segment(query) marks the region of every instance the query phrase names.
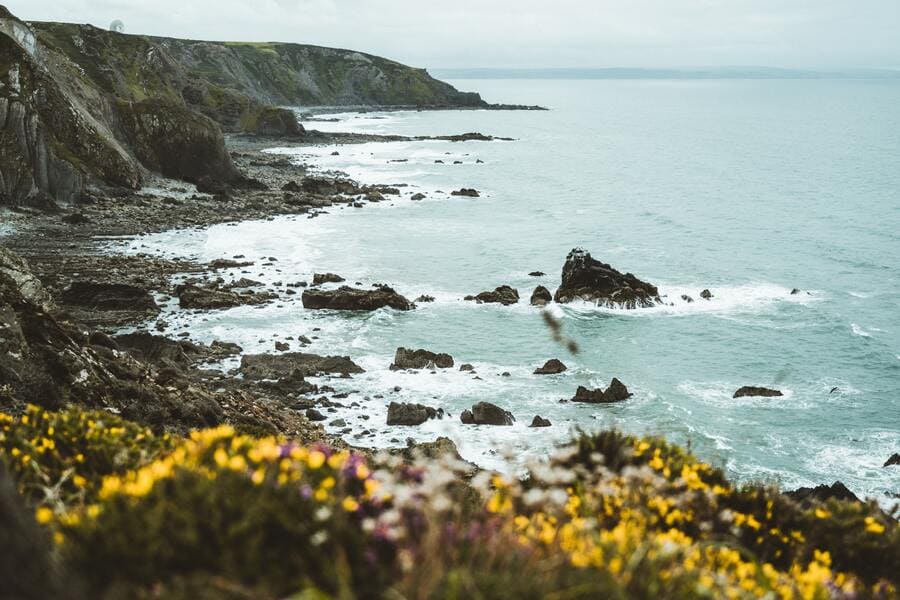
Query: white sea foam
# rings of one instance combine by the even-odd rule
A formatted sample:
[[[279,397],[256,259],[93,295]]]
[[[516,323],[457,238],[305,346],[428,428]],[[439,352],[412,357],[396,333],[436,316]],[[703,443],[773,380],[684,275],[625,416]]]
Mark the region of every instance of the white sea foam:
[[[858,336],[867,338],[872,337],[872,332],[865,329],[859,325],[855,323],[851,323],[851,330],[853,334]]]

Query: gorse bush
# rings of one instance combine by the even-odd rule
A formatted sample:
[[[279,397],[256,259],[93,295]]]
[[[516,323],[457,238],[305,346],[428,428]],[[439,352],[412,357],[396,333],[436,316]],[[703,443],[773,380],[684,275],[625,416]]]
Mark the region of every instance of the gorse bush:
[[[65,410],[60,412],[53,412],[34,406],[28,406],[25,413],[15,418],[0,412],[0,457],[18,483],[20,493],[31,502],[45,504],[56,510],[71,504],[91,500],[105,476],[136,468],[172,447],[173,440],[167,435],[157,436],[147,429],[108,413],[100,411]]]
[[[172,597],[337,598],[754,598],[895,597],[900,563],[900,526],[874,505],[833,502],[805,510],[775,490],[755,486],[735,487],[721,472],[662,440],[635,438],[612,432],[580,436],[549,460],[531,466],[526,477],[518,479],[482,472],[467,480],[468,466],[448,457],[407,462],[393,456],[366,457],[320,445],[305,447],[279,438],[255,438],[224,427],[198,432],[183,440],[155,438],[142,430],[141,450],[109,426],[109,457],[118,444],[126,448],[127,461],[84,461],[103,470],[102,474],[78,470],[87,483],[71,492],[68,502],[47,506],[45,494],[29,494],[39,517],[54,533],[58,552],[71,572],[80,575],[90,597]],[[6,461],[41,442],[33,435],[12,437],[6,429],[1,450]],[[70,468],[67,458],[40,463],[49,480],[59,481]],[[74,411],[39,418],[87,424],[98,416]],[[28,494],[35,480],[28,469],[18,469],[19,488]]]

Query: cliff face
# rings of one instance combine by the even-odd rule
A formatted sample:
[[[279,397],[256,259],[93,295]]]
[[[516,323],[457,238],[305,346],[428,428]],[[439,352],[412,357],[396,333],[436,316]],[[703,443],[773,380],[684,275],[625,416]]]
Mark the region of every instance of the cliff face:
[[[0,205],[71,203],[93,184],[137,188],[149,170],[194,182],[205,175],[228,182],[240,178],[224,146],[222,131],[293,137],[305,134],[292,112],[278,105],[396,105],[426,107],[485,107],[479,95],[463,93],[419,70],[363,53],[294,44],[205,42],[120,34],[85,25],[53,23],[24,23],[0,7]]]

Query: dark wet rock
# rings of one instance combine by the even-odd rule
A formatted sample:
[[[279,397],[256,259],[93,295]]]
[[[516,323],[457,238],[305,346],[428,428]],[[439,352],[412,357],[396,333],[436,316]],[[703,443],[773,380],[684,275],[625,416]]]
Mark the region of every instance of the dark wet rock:
[[[417,303],[431,303],[435,301],[435,297],[428,295],[422,295],[415,299],[416,304]]]
[[[470,364],[466,363],[461,365],[460,364],[459,370],[462,372],[470,372],[474,371],[474,366]]]
[[[553,374],[558,374],[567,370],[567,367],[559,359],[550,359],[541,367],[535,370],[534,374],[540,375]]]
[[[540,416],[534,416],[532,422],[528,427],[535,428],[549,427],[552,425],[549,420]]]
[[[274,345],[276,351],[286,351],[290,350],[290,346],[288,343],[284,342],[280,342],[276,341]]]
[[[332,273],[314,273],[312,285],[320,285],[326,283],[336,283],[343,282],[346,280],[339,275]]]
[[[60,303],[96,310],[111,311],[144,311],[152,313],[159,312],[159,308],[151,294],[146,290],[132,285],[121,283],[105,283],[89,281],[75,281],[64,290],[60,296]]]
[[[342,419],[339,418],[334,420],[329,423],[329,426],[334,427],[346,427],[347,425],[346,420]]]
[[[207,264],[208,268],[215,270],[222,269],[254,266],[252,261],[241,261],[229,259],[216,259]]]
[[[318,410],[314,408],[310,408],[305,411],[305,415],[310,421],[317,422],[325,421],[328,418]]]
[[[415,193],[409,198],[414,201],[418,201],[422,200],[426,198],[426,195],[422,193]]]
[[[179,306],[184,309],[211,310],[232,308],[238,306],[263,304],[275,298],[273,294],[267,293],[248,293],[240,294],[227,290],[214,287],[203,287],[195,285],[186,284],[175,287],[179,302]]]
[[[883,467],[896,466],[900,466],[900,453],[894,453],[891,457],[890,456],[884,464]]]
[[[276,355],[270,354],[244,355],[241,360],[240,371],[247,379],[279,379],[296,372],[304,376],[311,376],[322,373],[356,374],[365,372],[362,368],[355,364],[349,357],[327,356],[295,352]]]
[[[371,191],[366,194],[365,199],[370,202],[376,202],[374,203],[385,201],[385,196],[381,192],[377,191]]]
[[[541,271],[534,271],[529,273],[529,276],[534,277],[541,277],[546,275],[547,274]]]
[[[481,197],[479,193],[476,189],[470,188],[462,188],[458,190],[451,191],[451,196],[474,197],[474,198]]]
[[[221,197],[227,197],[231,195],[232,189],[230,185],[226,182],[207,175],[199,178],[196,182],[196,188],[199,193],[203,193]]]
[[[391,370],[418,369],[451,368],[454,366],[454,359],[448,354],[431,352],[423,349],[413,350],[401,347],[396,350],[393,363],[389,366]]]
[[[785,492],[785,495],[796,501],[802,506],[807,508],[817,503],[825,502],[829,500],[849,501],[858,503],[862,501],[840,481],[836,481],[831,486],[822,484],[813,488],[805,487],[798,488],[797,490]]]
[[[412,426],[419,425],[430,419],[443,418],[444,414],[443,409],[437,409],[419,404],[391,402],[388,408],[387,421],[387,425],[393,425]]]
[[[753,386],[743,386],[734,393],[733,398],[748,397],[777,397],[784,396],[782,392],[778,390],[768,388]]]
[[[573,402],[596,403],[611,403],[623,401],[632,396],[624,384],[616,378],[613,378],[609,386],[606,390],[599,389],[591,390],[583,386],[578,386],[575,396],[570,400]]]
[[[712,298],[713,296],[709,289],[705,289],[700,292],[699,296],[704,299],[708,300]]]
[[[685,295],[681,295],[681,299],[688,303],[690,303],[694,302],[693,298],[691,296],[684,294]]]
[[[225,287],[228,289],[243,289],[263,286],[263,283],[258,281],[243,277],[230,283]]]
[[[411,310],[415,308],[414,304],[391,288],[386,286],[381,287],[374,290],[364,290],[343,286],[334,290],[307,289],[302,293],[302,302],[305,309],[357,310],[370,311],[385,307],[389,307],[403,311]]]
[[[661,301],[656,287],[639,279],[630,273],[622,273],[609,265],[593,259],[589,252],[576,247],[569,254],[562,270],[562,283],[555,295],[555,301],[563,303],[578,299],[595,302],[608,307],[630,309],[653,306]]]
[[[473,298],[479,303],[499,303],[503,305],[509,305],[518,303],[519,299],[519,295],[517,290],[507,285],[503,285],[496,288],[492,291],[486,291],[478,294]]]
[[[264,136],[284,138],[302,138],[306,134],[304,127],[300,124],[294,111],[285,108],[269,106],[264,106],[245,116],[242,121],[243,128],[246,133]]]
[[[511,373],[507,371],[505,371],[501,373],[502,378],[503,377],[511,377]]]
[[[472,406],[471,410],[464,410],[460,417],[463,424],[508,426],[513,424],[515,417],[509,412],[491,403],[485,402],[480,402]]]
[[[552,301],[552,296],[549,290],[543,286],[537,286],[532,293],[530,300],[530,304],[536,306],[543,306]]]
[[[65,223],[71,225],[77,225],[86,224],[91,222],[89,218],[82,213],[73,213],[64,216],[60,219]]]
[[[800,292],[802,291],[797,288],[793,288],[790,293],[792,295],[796,295],[802,293]]]

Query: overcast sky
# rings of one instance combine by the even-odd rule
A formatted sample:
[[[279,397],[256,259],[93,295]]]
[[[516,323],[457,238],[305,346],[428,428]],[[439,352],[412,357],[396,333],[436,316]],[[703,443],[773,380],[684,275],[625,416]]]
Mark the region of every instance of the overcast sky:
[[[115,19],[123,20],[126,32],[203,39],[253,41],[284,41],[350,48],[381,55],[419,67],[660,67],[738,65],[824,68],[831,67],[900,67],[900,0],[443,0],[198,0],[5,0],[9,9],[22,19],[87,22],[106,28]]]

